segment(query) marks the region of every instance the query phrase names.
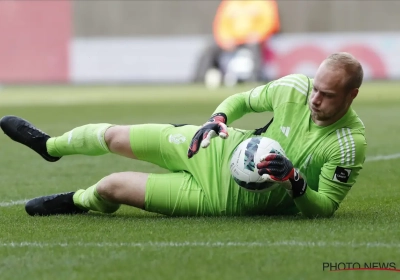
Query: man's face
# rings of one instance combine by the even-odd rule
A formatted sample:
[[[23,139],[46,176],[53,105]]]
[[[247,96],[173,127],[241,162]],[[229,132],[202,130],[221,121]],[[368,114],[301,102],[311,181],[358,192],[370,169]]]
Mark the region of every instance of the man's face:
[[[312,118],[317,125],[321,125],[323,126],[332,124],[341,118],[347,111],[352,101],[356,94],[354,95],[347,91],[345,89],[344,85],[347,77],[345,71],[341,69],[337,69],[323,63],[318,69],[314,79],[314,86],[309,101],[309,105]]]

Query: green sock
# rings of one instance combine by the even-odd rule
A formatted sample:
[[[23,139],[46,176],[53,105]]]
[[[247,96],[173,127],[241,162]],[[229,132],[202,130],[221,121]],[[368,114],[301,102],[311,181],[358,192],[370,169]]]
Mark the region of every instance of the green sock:
[[[82,209],[96,211],[104,213],[113,213],[119,209],[120,205],[112,202],[107,201],[99,195],[96,189],[97,184],[96,184],[85,190],[80,190],[76,191],[73,197],[74,204]]]
[[[106,130],[113,125],[103,123],[101,124],[90,124],[78,127],[70,131],[65,133],[61,136],[57,137],[52,137],[46,141],[46,145],[48,153],[52,156],[58,157],[67,155],[78,154],[93,156],[101,155],[106,154],[110,152],[105,141],[104,136]]]

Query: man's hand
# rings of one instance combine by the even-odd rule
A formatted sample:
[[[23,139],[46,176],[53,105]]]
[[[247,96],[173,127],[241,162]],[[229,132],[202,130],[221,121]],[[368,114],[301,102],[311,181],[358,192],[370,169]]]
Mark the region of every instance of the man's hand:
[[[227,118],[224,113],[216,113],[197,131],[191,141],[188,151],[188,158],[193,157],[199,150],[200,146],[204,148],[208,147],[212,138],[219,136],[224,139],[228,138],[227,125],[226,127]]]
[[[280,183],[287,189],[290,196],[294,198],[302,196],[306,192],[307,184],[301,176],[298,170],[294,168],[292,163],[289,159],[282,155],[275,153],[270,153],[260,158],[260,163],[257,164],[258,172],[263,178],[266,181]]]

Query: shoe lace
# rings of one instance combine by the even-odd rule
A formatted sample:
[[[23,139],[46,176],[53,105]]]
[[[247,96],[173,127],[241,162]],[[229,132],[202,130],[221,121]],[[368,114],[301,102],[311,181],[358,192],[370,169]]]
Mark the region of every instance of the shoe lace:
[[[44,137],[48,136],[48,135],[39,129],[30,124],[25,123],[20,127],[19,126],[18,130],[22,130],[27,133],[36,138]]]

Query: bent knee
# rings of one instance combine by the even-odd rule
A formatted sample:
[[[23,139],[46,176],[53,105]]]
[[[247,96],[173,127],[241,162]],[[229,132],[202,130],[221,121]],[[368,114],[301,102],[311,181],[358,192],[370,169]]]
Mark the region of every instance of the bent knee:
[[[121,172],[119,173],[114,173],[110,175],[105,177],[97,184],[96,189],[97,193],[104,199],[115,203],[124,204],[144,209],[146,182],[147,184],[148,174],[136,172]]]
[[[96,190],[99,195],[104,198],[109,199],[113,197],[118,190],[119,186],[118,181],[118,173],[114,173],[107,176],[100,180],[96,187]]]
[[[104,136],[105,141],[110,151],[113,153],[132,158],[136,159],[132,151],[130,143],[130,126],[126,125],[118,125],[116,126],[112,126],[107,129]]]

